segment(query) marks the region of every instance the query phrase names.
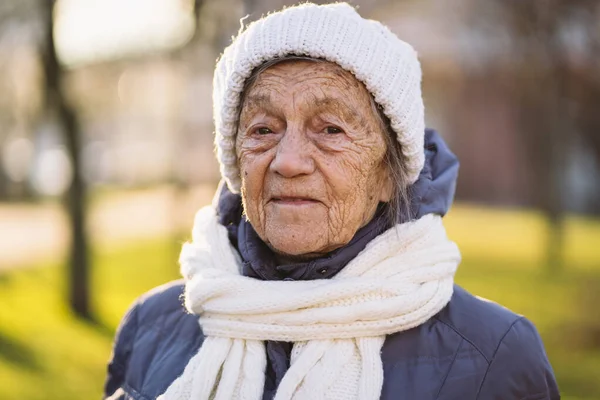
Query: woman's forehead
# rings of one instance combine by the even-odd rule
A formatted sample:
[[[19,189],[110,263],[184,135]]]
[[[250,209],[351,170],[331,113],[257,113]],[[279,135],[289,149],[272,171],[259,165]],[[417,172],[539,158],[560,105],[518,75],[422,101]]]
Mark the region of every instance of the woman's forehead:
[[[290,95],[300,95],[310,100],[318,106],[332,105],[338,102],[343,103],[349,100],[364,102],[365,106],[369,104],[369,93],[361,82],[356,79],[353,75],[336,64],[323,61],[315,62],[307,60],[293,60],[282,62],[269,67],[260,73],[245,95],[244,106],[261,107],[274,102],[275,97]]]
[[[272,65],[262,71],[261,75],[274,76],[282,76],[280,75],[292,76],[300,78],[309,77],[321,74],[331,74],[356,80],[351,73],[334,63],[322,60],[296,59],[283,60]]]

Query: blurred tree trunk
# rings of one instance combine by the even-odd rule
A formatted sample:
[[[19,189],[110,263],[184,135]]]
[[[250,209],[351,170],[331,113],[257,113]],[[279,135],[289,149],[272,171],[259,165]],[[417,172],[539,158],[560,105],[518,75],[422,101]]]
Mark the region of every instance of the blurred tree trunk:
[[[503,3],[509,19],[511,32],[515,37],[520,56],[518,67],[518,75],[520,91],[520,112],[525,134],[523,140],[529,156],[535,188],[540,188],[532,195],[534,204],[544,213],[548,222],[545,263],[550,273],[554,273],[562,267],[564,238],[563,220],[564,208],[563,201],[564,173],[569,134],[569,128],[565,96],[565,89],[567,77],[564,52],[559,37],[559,23],[563,6],[562,0],[549,0],[547,1],[510,1]]]
[[[45,0],[40,2],[44,21],[43,68],[45,79],[46,101],[45,105],[47,115],[55,118],[63,132],[73,171],[72,178],[66,197],[65,203],[69,219],[71,235],[70,254],[68,268],[68,299],[70,307],[75,314],[90,320],[92,316],[90,305],[88,240],[86,229],[86,186],[82,175],[80,153],[80,127],[75,112],[67,102],[62,85],[64,71],[57,58],[54,39],[54,23],[53,16],[54,0]]]
[[[538,48],[537,63],[540,77],[531,81],[538,84],[530,89],[538,96],[539,112],[530,122],[541,125],[536,129],[535,142],[531,143],[530,150],[543,149],[538,156],[536,170],[542,184],[540,192],[537,196],[541,209],[545,213],[549,226],[546,245],[545,264],[550,274],[555,273],[563,267],[564,229],[564,203],[563,199],[564,181],[564,172],[566,168],[566,156],[569,146],[570,127],[568,121],[566,95],[567,74],[565,53],[559,39],[561,0],[545,3],[533,2],[536,16],[534,20],[536,32],[533,37],[534,45]],[[533,46],[528,47],[532,50]]]

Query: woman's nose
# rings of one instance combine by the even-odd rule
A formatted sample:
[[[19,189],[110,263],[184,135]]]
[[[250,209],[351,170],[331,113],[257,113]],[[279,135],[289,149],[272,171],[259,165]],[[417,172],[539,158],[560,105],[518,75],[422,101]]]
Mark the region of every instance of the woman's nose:
[[[312,147],[310,142],[305,136],[303,132],[295,131],[287,131],[278,144],[276,153],[274,158],[270,165],[270,170],[286,178],[291,178],[302,175],[309,175],[314,171],[315,165],[312,156]]]

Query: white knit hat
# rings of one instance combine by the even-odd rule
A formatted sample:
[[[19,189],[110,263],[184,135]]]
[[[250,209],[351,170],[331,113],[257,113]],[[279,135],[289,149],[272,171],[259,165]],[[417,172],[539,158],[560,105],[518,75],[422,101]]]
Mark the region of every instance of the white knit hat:
[[[390,120],[405,157],[410,183],[415,183],[424,164],[424,107],[421,92],[421,68],[414,49],[396,36],[387,27],[376,21],[363,19],[354,8],[345,3],[322,5],[305,3],[269,15],[251,24],[233,40],[232,44],[226,48],[216,66],[213,83],[213,106],[215,129],[215,141],[221,174],[232,192],[239,192],[241,184],[240,173],[235,148],[241,94],[246,80],[255,68],[272,59],[290,55],[305,56],[322,59],[335,63],[351,73],[362,82]]]

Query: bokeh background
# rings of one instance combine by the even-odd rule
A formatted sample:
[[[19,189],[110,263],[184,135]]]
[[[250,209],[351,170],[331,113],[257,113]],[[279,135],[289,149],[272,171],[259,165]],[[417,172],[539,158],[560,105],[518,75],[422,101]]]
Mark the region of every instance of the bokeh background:
[[[212,150],[211,83],[214,61],[240,28],[240,18],[247,16],[246,23],[292,2],[269,0],[1,0],[0,9],[0,399],[83,399],[100,397],[114,330],[131,301],[148,289],[178,277],[177,257],[182,242],[187,239],[194,211],[210,201],[219,177]],[[600,1],[594,0],[354,0],[363,16],[380,20],[417,49],[423,65],[427,125],[438,129],[462,161],[456,204],[445,219],[450,236],[460,245],[464,258],[456,280],[473,293],[500,303],[534,320],[543,338],[565,399],[600,399]]]

